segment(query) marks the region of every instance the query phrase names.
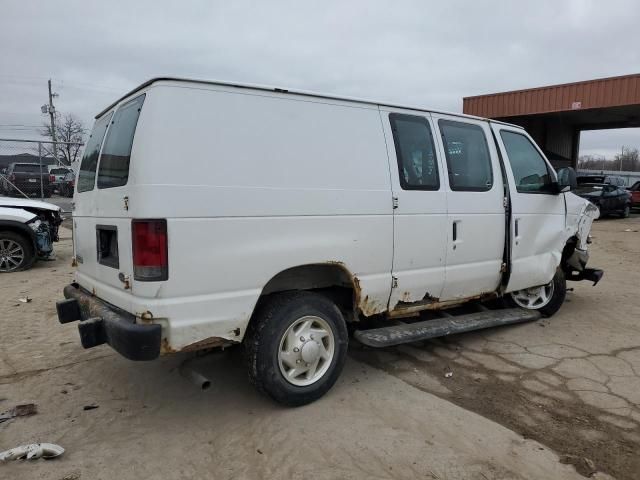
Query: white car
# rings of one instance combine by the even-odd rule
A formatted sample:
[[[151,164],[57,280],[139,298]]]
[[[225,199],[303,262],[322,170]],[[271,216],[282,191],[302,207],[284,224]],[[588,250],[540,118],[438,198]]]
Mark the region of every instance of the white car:
[[[6,273],[29,269],[37,259],[47,259],[53,257],[53,242],[58,241],[58,229],[62,219],[60,207],[50,203],[35,200],[0,198],[0,273]]]
[[[146,361],[162,354],[244,344],[252,383],[281,403],[297,406],[317,399],[332,387],[345,361],[348,340],[347,323],[352,323],[356,339],[374,348],[554,314],[565,299],[565,279],[599,281],[603,271],[586,268],[588,234],[598,210],[569,191],[576,172],[565,170],[566,185],[560,185],[551,166],[523,128],[480,118],[402,106],[261,87],[166,78],[145,83],[99,113],[81,163],[74,196],[74,252],[77,269],[74,283],[64,289],[65,300],[57,303],[60,322],[78,321],[82,344],[88,348],[107,343],[127,358]],[[486,304],[454,321],[447,315],[415,322],[420,313],[504,297],[519,308],[487,309]]]

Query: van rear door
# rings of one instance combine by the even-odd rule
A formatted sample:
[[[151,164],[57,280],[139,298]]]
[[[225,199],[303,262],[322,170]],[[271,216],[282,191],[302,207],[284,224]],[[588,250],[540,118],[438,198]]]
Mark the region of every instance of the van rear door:
[[[109,113],[97,120],[83,157],[78,177],[74,217],[74,234],[75,252],[78,265],[77,279],[81,286],[120,308],[128,309],[127,297],[131,291],[131,279],[133,275],[131,237],[131,216],[128,210],[129,172],[134,135],[145,95],[143,94],[117,107],[116,111]]]

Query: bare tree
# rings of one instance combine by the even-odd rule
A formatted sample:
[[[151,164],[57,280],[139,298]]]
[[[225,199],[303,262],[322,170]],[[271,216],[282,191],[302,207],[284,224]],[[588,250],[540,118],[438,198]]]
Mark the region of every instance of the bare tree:
[[[66,165],[70,165],[78,159],[80,151],[86,132],[87,132],[81,121],[71,114],[67,114],[62,118],[58,113],[56,118],[55,137],[58,142],[68,142],[66,143],[58,143],[56,151],[59,162]],[[42,134],[46,138],[53,139],[53,133],[50,125],[44,123]],[[53,149],[51,144],[43,144],[43,154],[53,156]]]
[[[608,161],[604,156],[594,155],[581,155],[578,160],[578,168],[582,169],[591,170],[601,170],[610,169],[612,161]]]
[[[604,156],[590,155],[582,155],[578,160],[578,168],[588,170],[629,171],[633,172],[640,171],[640,153],[638,148],[632,148],[623,146],[620,153],[615,155],[613,159],[607,160]]]
[[[636,171],[640,170],[640,158],[639,152],[637,148],[632,148],[624,146],[623,145],[621,153],[616,155],[614,163],[618,170],[627,171]]]

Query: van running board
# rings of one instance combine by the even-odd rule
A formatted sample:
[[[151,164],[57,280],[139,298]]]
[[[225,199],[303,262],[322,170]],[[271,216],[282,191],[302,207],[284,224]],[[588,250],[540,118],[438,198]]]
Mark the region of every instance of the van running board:
[[[358,341],[367,346],[377,348],[386,347],[460,333],[487,328],[525,322],[537,320],[541,317],[540,312],[518,308],[509,308],[496,310],[484,310],[480,312],[455,316],[451,316],[413,323],[409,323],[365,330],[355,330],[354,335]]]

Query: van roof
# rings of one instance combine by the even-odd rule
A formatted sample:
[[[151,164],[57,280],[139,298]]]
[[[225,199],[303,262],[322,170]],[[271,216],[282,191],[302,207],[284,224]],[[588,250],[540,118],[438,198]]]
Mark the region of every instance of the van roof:
[[[175,77],[155,77],[141,84],[118,99],[96,115],[96,119],[100,117],[126,98],[147,87],[157,82],[166,81],[222,86],[257,90],[310,97],[344,101],[387,107],[400,108],[428,112],[441,113],[465,118],[469,118],[481,120],[488,120],[494,123],[508,125],[513,127],[522,128],[521,126],[495,120],[464,114],[451,112],[434,110],[411,106],[381,102],[365,99],[338,96],[306,91],[296,91],[282,88],[260,85],[237,83],[218,81],[213,81]]]

